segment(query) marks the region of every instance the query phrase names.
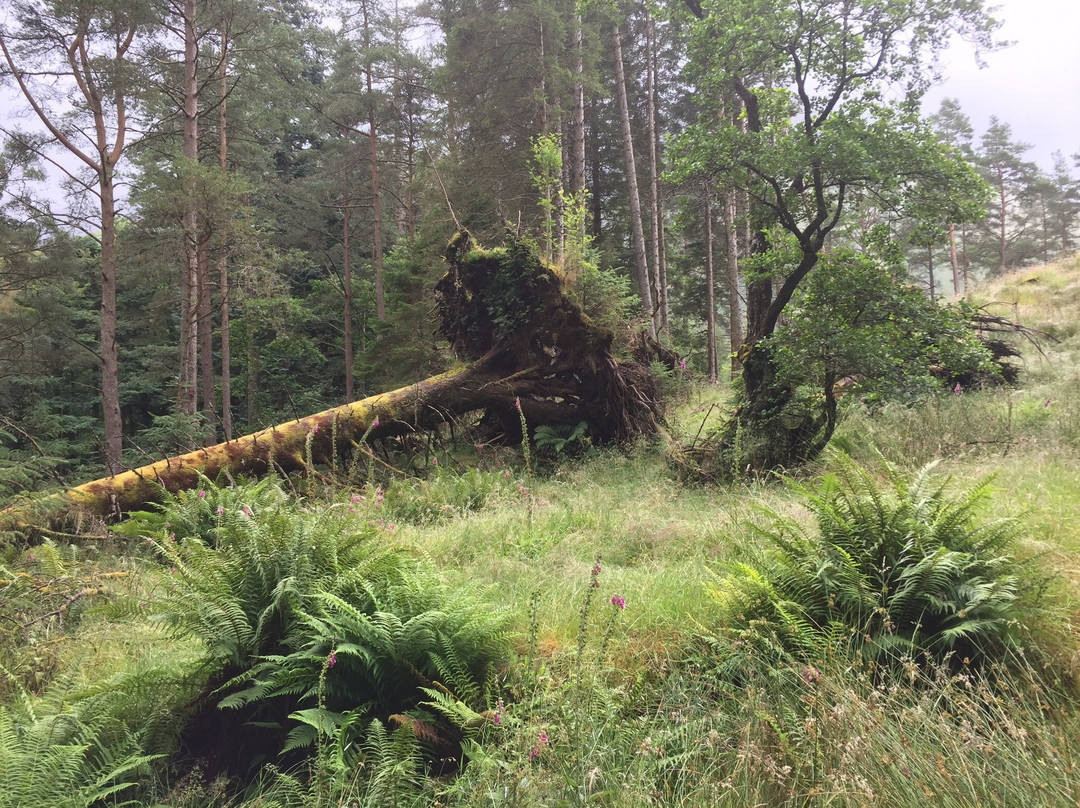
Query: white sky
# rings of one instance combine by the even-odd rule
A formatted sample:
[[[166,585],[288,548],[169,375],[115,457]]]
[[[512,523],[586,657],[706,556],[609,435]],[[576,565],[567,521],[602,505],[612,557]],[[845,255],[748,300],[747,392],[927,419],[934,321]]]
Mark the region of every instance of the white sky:
[[[964,43],[955,43],[944,59],[945,85],[932,90],[923,106],[926,113],[936,112],[943,97],[956,97],[975,128],[976,145],[992,114],[1011,126],[1014,139],[1033,146],[1025,156],[1047,170],[1052,168],[1051,152],[1060,150],[1072,165],[1071,155],[1080,152],[1080,0],[989,0],[998,7],[995,17],[1004,21],[997,38],[1015,42],[1010,48],[983,55],[988,67],[978,70],[972,48]]]
[[[972,47],[963,42],[956,42],[943,59],[946,82],[928,93],[923,110],[928,114],[935,112],[945,96],[957,98],[974,126],[976,144],[993,114],[1010,125],[1015,139],[1033,145],[1025,158],[1038,162],[1046,171],[1052,167],[1051,153],[1058,149],[1068,158],[1080,151],[1080,0],[987,0],[998,7],[995,17],[1005,21],[997,37],[1015,42],[1011,47],[983,55],[987,67],[978,69]],[[0,119],[10,121],[9,110],[23,106],[20,99],[9,85],[0,94]],[[8,15],[5,0],[0,0],[0,21]],[[24,119],[24,125],[33,126],[33,119]]]

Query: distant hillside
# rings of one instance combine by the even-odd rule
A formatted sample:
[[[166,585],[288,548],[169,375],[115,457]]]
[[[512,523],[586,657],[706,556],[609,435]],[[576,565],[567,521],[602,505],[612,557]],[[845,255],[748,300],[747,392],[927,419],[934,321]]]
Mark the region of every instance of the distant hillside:
[[[986,307],[989,312],[1021,323],[1026,326],[1044,331],[1067,344],[1073,342],[1080,329],[1080,252],[1068,258],[1044,265],[1024,268],[994,279],[978,287],[972,295],[973,303]]]

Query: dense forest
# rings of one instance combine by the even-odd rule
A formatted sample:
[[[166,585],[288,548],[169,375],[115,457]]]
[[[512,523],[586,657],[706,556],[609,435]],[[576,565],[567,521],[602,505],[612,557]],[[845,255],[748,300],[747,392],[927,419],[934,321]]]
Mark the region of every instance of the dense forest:
[[[1026,149],[999,120],[978,138],[957,102],[948,100],[926,121],[916,115],[933,56],[951,30],[993,47],[994,22],[979,9],[942,16],[931,1],[897,13],[870,5],[845,18],[826,1],[779,11],[776,30],[746,34],[765,12],[750,2],[706,15],[697,5],[437,4],[344,3],[334,9],[294,2],[15,3],[3,24],[3,79],[7,101],[2,162],[0,360],[3,469],[10,486],[29,487],[44,476],[92,476],[129,467],[428,377],[454,360],[431,315],[445,243],[462,226],[482,243],[500,244],[511,231],[557,267],[586,311],[628,343],[632,333],[657,334],[691,371],[714,380],[731,373],[762,373],[738,358],[805,307],[802,281],[819,257],[851,250],[897,289],[914,283],[929,299],[961,295],[976,278],[1067,253],[1073,247],[1080,199],[1070,165],[1060,154],[1050,176],[1024,159]],[[783,465],[813,448],[791,445],[749,460],[757,467]],[[866,357],[847,357],[825,371],[835,380],[865,371]],[[817,289],[816,297],[844,295],[850,276]],[[827,51],[814,49],[827,35],[840,37]],[[879,91],[888,84],[905,92],[888,100]]]
[[[999,26],[982,0],[690,0],[642,4],[553,0],[337,0],[8,0],[0,19],[0,808],[434,806],[1059,806],[1080,804],[1080,540],[1080,256],[1080,156],[1056,155],[1049,175],[999,118],[979,134],[954,98],[928,114],[923,105],[951,38],[994,50]]]

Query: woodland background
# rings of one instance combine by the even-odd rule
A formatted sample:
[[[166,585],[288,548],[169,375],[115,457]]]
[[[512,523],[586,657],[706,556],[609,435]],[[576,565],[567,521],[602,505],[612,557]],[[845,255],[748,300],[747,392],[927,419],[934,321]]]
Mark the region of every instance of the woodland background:
[[[743,340],[744,266],[758,227],[738,183],[693,156],[693,136],[677,140],[689,128],[745,120],[738,94],[716,88],[692,33],[695,17],[680,5],[431,2],[410,6],[367,0],[329,8],[297,2],[110,2],[16,4],[7,15],[0,241],[0,458],[9,486],[32,487],[45,476],[97,476],[103,454],[108,468],[129,467],[429,376],[453,361],[429,324],[443,247],[460,224],[485,243],[499,243],[508,228],[522,233],[574,281],[588,312],[626,335],[643,328],[660,333],[696,374],[718,380]],[[973,279],[1066,254],[1074,247],[1080,202],[1073,158],[1058,154],[1051,172],[1033,165],[1003,120],[976,134],[956,101],[947,99],[928,125],[982,180],[922,210],[866,195],[851,200],[828,244],[863,249],[877,224],[902,248],[909,279],[931,298],[964,294]],[[18,89],[19,76],[47,124]]]

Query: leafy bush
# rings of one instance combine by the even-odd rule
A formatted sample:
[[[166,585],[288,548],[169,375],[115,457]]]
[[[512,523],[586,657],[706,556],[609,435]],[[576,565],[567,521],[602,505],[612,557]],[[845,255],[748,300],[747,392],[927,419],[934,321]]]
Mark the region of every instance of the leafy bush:
[[[818,393],[845,378],[862,397],[878,401],[916,401],[944,387],[952,388],[955,379],[964,378],[990,384],[1002,378],[989,350],[981,343],[971,322],[975,312],[970,306],[939,305],[910,284],[902,252],[884,228],[873,228],[867,237],[867,253],[838,249],[821,258],[819,267],[796,292],[790,314],[769,341],[782,379],[793,387],[805,384]],[[784,251],[768,260],[783,260]]]
[[[158,514],[140,514],[140,524],[157,532],[149,540],[170,567],[174,588],[161,604],[160,616],[182,634],[196,636],[206,645],[209,681],[203,703],[237,710],[229,720],[216,713],[217,733],[234,745],[250,744],[250,756],[304,748],[317,739],[358,732],[375,716],[385,721],[413,710],[427,697],[421,688],[435,686],[482,710],[494,669],[508,654],[505,619],[469,590],[452,592],[433,574],[400,552],[373,547],[373,527],[365,526],[343,506],[310,507],[290,501],[275,481],[229,489],[206,488],[172,497]],[[204,714],[193,717],[189,732],[202,733],[210,719]],[[251,738],[251,722],[259,722],[259,739]],[[415,720],[432,723],[428,713]],[[137,524],[124,529],[135,534]]]
[[[415,524],[429,524],[483,508],[493,495],[505,489],[507,484],[502,475],[473,468],[460,473],[440,468],[428,479],[421,481],[398,481],[386,490],[384,504],[388,517]]]
[[[989,496],[987,480],[955,495],[948,492],[948,481],[935,482],[930,465],[907,478],[890,468],[888,489],[866,471],[841,455],[838,473],[828,475],[816,490],[802,490],[815,519],[815,530],[807,531],[795,520],[772,514],[772,527],[759,530],[768,547],[754,562],[734,564],[709,589],[731,626],[743,631],[746,638],[807,660],[820,660],[844,646],[876,662],[954,658],[974,663],[996,658],[1016,645],[1019,627],[1021,579],[1019,565],[1011,556],[1017,527],[1011,520],[979,521],[979,509]]]
[[[221,707],[242,707],[252,702],[283,699],[300,708],[288,716],[299,723],[289,734],[285,750],[309,746],[321,737],[356,734],[372,717],[409,726],[431,743],[449,742],[435,714],[419,708],[433,688],[473,711],[487,708],[496,667],[509,656],[504,618],[468,591],[451,593],[438,579],[411,564],[384,565],[346,583],[344,596],[325,591],[314,592],[311,604],[298,614],[294,629],[285,639],[290,653],[265,656],[246,678],[251,685],[223,699]]]

